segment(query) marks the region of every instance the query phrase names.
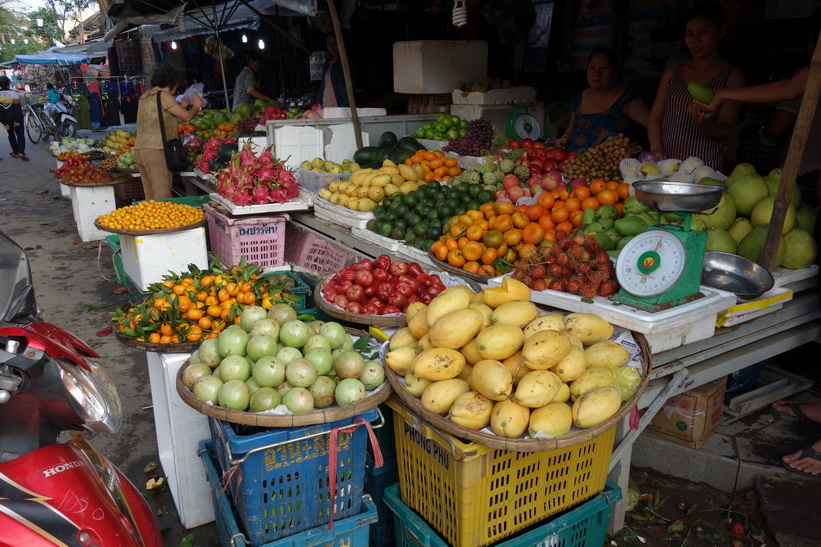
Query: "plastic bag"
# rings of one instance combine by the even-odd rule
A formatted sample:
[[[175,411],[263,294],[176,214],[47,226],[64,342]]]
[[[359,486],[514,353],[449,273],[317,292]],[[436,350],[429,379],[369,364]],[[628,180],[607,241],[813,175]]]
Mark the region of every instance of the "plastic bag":
[[[204,141],[195,135],[191,134],[185,138],[183,145],[186,150],[190,152],[201,152],[204,146]]]
[[[187,88],[185,92],[182,96],[182,101],[186,101],[188,104],[192,104],[195,96],[199,95],[202,101],[201,109],[207,108],[208,104],[207,100],[204,97],[204,84],[200,82],[193,84]]]

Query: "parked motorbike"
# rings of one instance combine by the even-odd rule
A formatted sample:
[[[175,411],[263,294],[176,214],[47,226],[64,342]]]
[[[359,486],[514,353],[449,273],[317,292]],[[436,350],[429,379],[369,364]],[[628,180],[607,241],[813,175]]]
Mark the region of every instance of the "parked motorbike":
[[[77,107],[76,101],[69,95],[61,94],[60,102],[56,103],[51,103],[52,107],[48,109],[47,113],[52,117],[60,135],[64,138],[74,138],[77,134],[77,127],[78,123],[75,114]]]
[[[60,431],[84,429],[88,431],[115,433],[121,424],[122,412],[116,389],[105,370],[91,360],[100,356],[81,340],[56,325],[38,320],[29,264],[25,252],[0,231],[0,396],[0,545],[145,546],[160,546],[162,542],[158,526],[150,508],[140,492],[114,465],[79,435],[64,443],[56,443]]]

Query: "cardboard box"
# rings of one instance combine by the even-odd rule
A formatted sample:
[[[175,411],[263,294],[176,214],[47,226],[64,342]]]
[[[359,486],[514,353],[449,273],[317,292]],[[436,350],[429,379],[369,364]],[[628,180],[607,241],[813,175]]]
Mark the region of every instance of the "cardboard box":
[[[393,44],[393,63],[394,91],[398,93],[419,94],[451,94],[459,81],[471,81],[487,75],[488,57],[488,43],[484,41],[461,41],[434,40],[430,41],[417,41],[397,42]]]
[[[647,431],[655,435],[689,447],[700,448],[706,440],[718,427],[723,409],[723,401],[726,388],[727,376],[670,398],[659,411],[647,427]]]

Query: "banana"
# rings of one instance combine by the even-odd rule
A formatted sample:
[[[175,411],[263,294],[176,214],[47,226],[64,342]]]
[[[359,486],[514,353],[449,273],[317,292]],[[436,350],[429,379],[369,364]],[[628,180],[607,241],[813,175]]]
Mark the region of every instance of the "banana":
[[[419,180],[419,176],[413,168],[407,165],[401,164],[398,166],[399,174],[407,181],[412,182],[416,182]]]

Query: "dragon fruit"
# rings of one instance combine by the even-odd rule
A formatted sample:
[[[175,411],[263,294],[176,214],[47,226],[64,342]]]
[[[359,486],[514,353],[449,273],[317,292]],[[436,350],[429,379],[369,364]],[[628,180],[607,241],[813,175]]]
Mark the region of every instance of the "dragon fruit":
[[[220,174],[217,184],[217,192],[239,206],[245,206],[254,204],[283,203],[299,195],[299,185],[295,180],[293,174],[284,165],[282,161],[275,158],[271,147],[267,148],[258,156],[254,156],[249,143],[239,153],[235,154],[224,171]]]

